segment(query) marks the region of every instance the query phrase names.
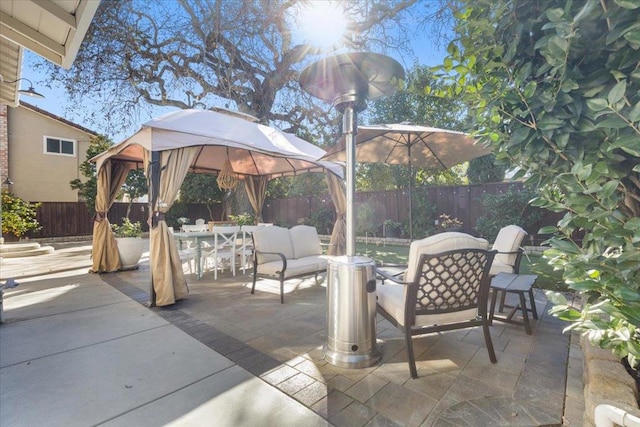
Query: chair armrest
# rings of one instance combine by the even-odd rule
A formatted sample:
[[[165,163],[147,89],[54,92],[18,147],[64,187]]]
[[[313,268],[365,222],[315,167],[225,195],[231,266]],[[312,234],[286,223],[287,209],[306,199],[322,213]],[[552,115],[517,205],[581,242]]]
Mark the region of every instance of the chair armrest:
[[[253,253],[254,261],[254,268],[257,268],[258,264],[258,254],[273,255],[278,255],[281,259],[283,266],[283,267],[280,273],[282,273],[286,271],[287,265],[287,260],[285,255],[281,253],[275,252],[270,252],[262,251],[255,249],[254,250],[254,255]]]
[[[376,268],[376,273],[377,275],[382,277],[383,285],[384,281],[388,279],[396,284],[405,285],[410,285],[414,283],[412,282],[406,282],[399,279],[399,277],[402,273],[403,272],[399,273],[392,274],[383,270]]]
[[[499,251],[495,251],[496,254],[506,254],[504,255],[516,254],[516,259],[513,266],[515,274],[519,274],[519,270],[522,256],[524,252],[522,248],[520,248],[516,251],[507,252]]]

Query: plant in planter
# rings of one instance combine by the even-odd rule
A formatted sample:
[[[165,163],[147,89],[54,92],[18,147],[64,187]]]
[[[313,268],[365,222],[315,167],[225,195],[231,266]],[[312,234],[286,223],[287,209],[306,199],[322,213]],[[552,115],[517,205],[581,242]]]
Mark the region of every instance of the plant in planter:
[[[383,223],[383,237],[400,237],[402,228],[402,224],[394,221],[390,219],[386,219]]]
[[[140,222],[132,222],[127,218],[123,218],[123,222],[122,225],[112,224],[112,229],[115,235],[121,262],[121,269],[125,270],[138,268],[138,264],[143,252],[144,247],[142,238],[140,237],[142,233],[142,226]]]

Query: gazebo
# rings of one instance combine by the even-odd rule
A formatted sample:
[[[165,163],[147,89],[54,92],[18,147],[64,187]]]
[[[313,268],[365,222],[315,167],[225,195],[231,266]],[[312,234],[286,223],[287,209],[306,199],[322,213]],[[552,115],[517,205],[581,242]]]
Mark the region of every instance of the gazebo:
[[[268,180],[278,177],[311,172],[324,172],[338,214],[332,237],[330,254],[340,254],[344,244],[344,183],[342,179],[343,168],[340,164],[320,160],[325,151],[291,134],[237,117],[213,111],[188,109],[170,113],[145,123],[137,133],[92,159],[96,164],[98,181],[93,232],[93,265],[91,271],[96,273],[117,271],[121,266],[116,242],[107,217],[107,213],[130,170],[142,167],[149,180],[150,206],[150,227],[151,305],[166,306],[187,296],[188,291],[176,245],[163,217],[176,199],[183,180],[188,172],[216,174],[224,173],[229,177],[244,181],[246,191],[257,218],[259,219],[265,197]]]

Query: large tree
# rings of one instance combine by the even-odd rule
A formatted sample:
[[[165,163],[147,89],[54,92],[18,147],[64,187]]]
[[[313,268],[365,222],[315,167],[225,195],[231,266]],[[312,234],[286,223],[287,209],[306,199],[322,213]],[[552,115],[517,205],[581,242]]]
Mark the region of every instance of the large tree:
[[[627,357],[631,365],[640,365],[640,180],[640,2],[628,0],[590,0],[580,1],[552,0],[460,0],[462,7],[456,15],[459,38],[451,44],[444,65],[445,75],[455,80],[451,95],[465,99],[472,108],[475,127],[483,138],[493,144],[498,159],[520,168],[520,175],[541,192],[534,205],[566,214],[553,230],[556,236],[549,241],[552,247],[546,254],[554,265],[564,269],[564,281],[587,298],[582,311],[569,306],[560,298],[555,313],[572,322],[572,327],[585,333],[593,343],[612,350],[620,357]],[[573,239],[584,233],[581,242]]]
[[[146,106],[168,106],[182,108],[224,106],[254,115],[264,123],[274,123],[289,131],[295,131],[304,126],[312,128],[325,125],[327,107],[313,108],[317,102],[301,90],[297,81],[299,72],[322,53],[299,34],[299,18],[303,8],[315,2],[275,0],[241,1],[215,0],[102,0],[94,19],[72,68],[67,70],[49,66],[51,79],[64,85],[71,100],[80,103],[88,98],[97,100],[98,110],[86,112],[98,121],[108,121],[115,127],[137,123],[138,112]],[[405,24],[410,9],[423,20],[442,15],[441,2],[418,2],[414,0],[364,0],[338,3],[349,19],[348,36],[341,44],[356,43],[353,47],[376,51],[406,48],[408,37]]]

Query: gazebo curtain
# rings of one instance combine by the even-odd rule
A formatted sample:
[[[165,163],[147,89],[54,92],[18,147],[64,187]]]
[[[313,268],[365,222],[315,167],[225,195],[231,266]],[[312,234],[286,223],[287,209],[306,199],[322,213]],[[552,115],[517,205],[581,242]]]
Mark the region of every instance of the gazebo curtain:
[[[152,226],[150,230],[150,246],[151,272],[156,306],[163,306],[172,304],[188,295],[188,290],[186,280],[184,276],[178,250],[172,235],[163,217],[173,204],[183,181],[190,167],[199,151],[199,147],[186,147],[160,152],[160,185],[157,193],[158,197],[152,210]],[[150,160],[145,157],[145,164]]]
[[[110,272],[118,270],[121,265],[116,241],[106,214],[114,201],[119,190],[122,186],[127,176],[130,169],[126,164],[119,162],[115,162],[110,160],[106,160],[98,172],[97,185],[97,191],[95,203],[95,209],[96,213],[94,217],[93,230],[92,255],[92,267],[89,271],[95,273]]]
[[[336,210],[336,220],[333,229],[328,250],[328,255],[338,256],[346,254],[346,193],[345,182],[338,176],[326,170],[325,176],[331,197]]]
[[[245,179],[245,189],[251,205],[255,211],[256,224],[262,222],[262,211],[266,195],[268,183],[268,178],[265,176],[247,176]]]

